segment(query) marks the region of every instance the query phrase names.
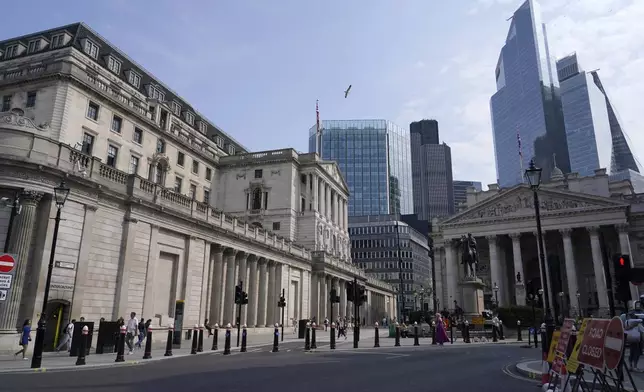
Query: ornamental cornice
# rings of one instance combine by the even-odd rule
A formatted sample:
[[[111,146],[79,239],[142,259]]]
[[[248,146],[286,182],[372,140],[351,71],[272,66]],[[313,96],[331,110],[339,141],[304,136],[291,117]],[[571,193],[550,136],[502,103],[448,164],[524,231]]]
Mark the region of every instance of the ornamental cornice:
[[[49,129],[49,124],[45,123],[37,125],[29,118],[24,116],[24,111],[21,109],[15,108],[8,112],[0,113],[0,128],[17,129],[22,131],[27,130],[33,130],[41,132],[47,132]]]

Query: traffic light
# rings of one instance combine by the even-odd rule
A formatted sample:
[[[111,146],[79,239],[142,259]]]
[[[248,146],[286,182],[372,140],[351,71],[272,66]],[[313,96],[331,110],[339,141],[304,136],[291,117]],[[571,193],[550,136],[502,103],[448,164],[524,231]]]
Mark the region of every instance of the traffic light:
[[[340,302],[340,298],[337,294],[337,293],[336,289],[331,289],[329,297],[331,303],[338,303]]]
[[[360,286],[359,289],[359,294],[358,303],[361,305],[367,302],[367,296],[365,286]]]
[[[352,302],[354,302],[354,298],[355,292],[354,283],[352,282],[347,282],[346,286],[347,296],[347,301]]]
[[[242,291],[241,302],[242,305],[244,305],[248,304],[248,297],[247,293]]]
[[[278,301],[278,307],[283,308],[286,306],[286,302],[284,297],[282,296],[281,295]]]
[[[629,255],[621,254],[614,255],[614,264],[616,284],[616,299],[625,303],[627,303],[631,298],[629,281],[630,281],[631,264]]]
[[[237,285],[236,287],[235,285],[235,304],[240,304],[242,303],[243,293],[241,285]]]

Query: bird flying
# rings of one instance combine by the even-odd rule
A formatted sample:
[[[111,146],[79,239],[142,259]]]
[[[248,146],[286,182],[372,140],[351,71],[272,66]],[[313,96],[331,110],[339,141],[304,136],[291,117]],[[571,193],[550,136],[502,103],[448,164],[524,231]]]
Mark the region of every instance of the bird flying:
[[[352,85],[349,85],[347,89],[344,92],[344,97],[347,98],[350,91],[352,87]]]

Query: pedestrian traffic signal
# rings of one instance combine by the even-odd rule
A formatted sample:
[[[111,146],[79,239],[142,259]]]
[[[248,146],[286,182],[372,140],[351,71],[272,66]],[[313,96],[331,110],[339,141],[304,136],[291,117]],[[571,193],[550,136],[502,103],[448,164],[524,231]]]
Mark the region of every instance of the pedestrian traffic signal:
[[[355,296],[355,290],[354,283],[352,282],[347,282],[346,286],[347,296],[347,301],[352,302],[354,302]]]
[[[241,285],[237,285],[236,287],[235,285],[235,304],[241,304],[242,302],[242,297],[243,293]]]
[[[242,291],[241,304],[244,305],[248,304],[248,295],[247,293]]]
[[[286,306],[286,302],[284,297],[282,296],[280,296],[278,303],[278,307],[283,308]]]
[[[629,282],[631,269],[630,256],[623,254],[616,254],[613,261],[615,273],[616,287],[616,300],[626,303],[631,299]]]

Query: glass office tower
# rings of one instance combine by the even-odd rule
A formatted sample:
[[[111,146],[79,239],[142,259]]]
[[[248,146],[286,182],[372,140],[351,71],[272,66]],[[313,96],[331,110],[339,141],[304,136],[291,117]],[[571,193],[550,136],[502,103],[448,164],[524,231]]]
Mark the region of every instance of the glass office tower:
[[[530,160],[534,158],[536,165],[543,169],[544,178],[549,178],[555,165],[565,173],[570,173],[570,166],[565,129],[554,62],[549,53],[545,26],[541,21],[539,5],[535,0],[526,0],[513,15],[505,44],[501,51],[495,72],[497,91],[491,98],[490,102],[497,173],[499,185],[503,187],[509,187],[523,182],[523,170],[527,168]],[[522,159],[519,153],[518,140],[520,136],[521,141]]]
[[[350,216],[397,214],[413,214],[413,197],[411,173],[411,160],[410,145],[408,133],[390,121],[382,120],[327,120],[321,122],[322,134],[320,138],[316,137],[316,125],[311,128],[309,134],[309,152],[319,152],[317,142],[321,139],[321,155],[323,159],[336,161],[349,186],[350,194],[348,210]]]

